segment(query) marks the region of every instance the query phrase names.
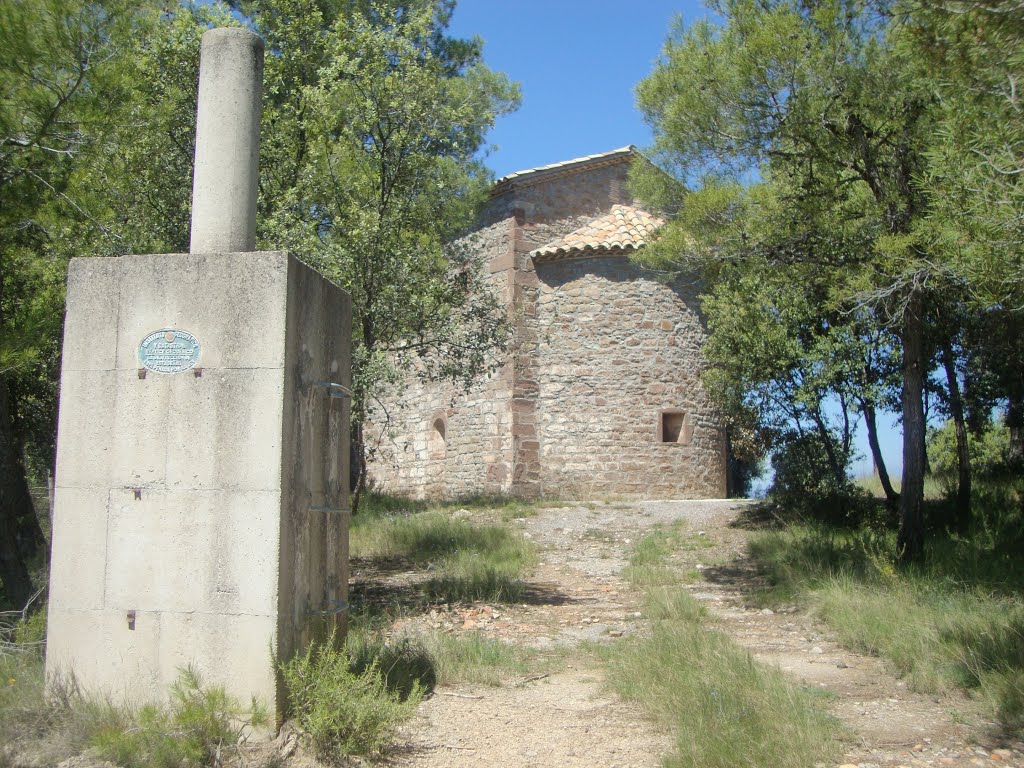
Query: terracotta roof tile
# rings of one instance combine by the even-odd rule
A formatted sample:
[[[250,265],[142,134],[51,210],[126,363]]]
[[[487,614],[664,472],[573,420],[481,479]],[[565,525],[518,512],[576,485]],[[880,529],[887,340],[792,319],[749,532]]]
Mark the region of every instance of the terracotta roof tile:
[[[655,231],[664,224],[663,220],[632,206],[618,204],[613,206],[609,213],[596,219],[576,230],[531,252],[533,259],[555,259],[600,252],[622,253],[635,250],[645,245]]]

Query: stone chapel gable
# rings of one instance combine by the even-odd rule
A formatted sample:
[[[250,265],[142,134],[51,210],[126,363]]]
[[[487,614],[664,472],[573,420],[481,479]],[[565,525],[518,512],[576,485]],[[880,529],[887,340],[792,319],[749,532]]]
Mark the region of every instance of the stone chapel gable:
[[[375,414],[366,433],[379,439],[380,454],[371,467],[371,480],[384,490],[416,496],[455,496],[473,493],[509,493],[518,496],[688,498],[723,497],[726,493],[725,433],[702,387],[704,327],[698,312],[697,287],[684,279],[667,286],[628,257],[644,246],[662,222],[634,203],[627,182],[628,170],[639,154],[633,146],[511,174],[498,181],[472,242],[484,254],[495,288],[509,305],[516,323],[514,345],[500,370],[465,394],[443,385],[413,383],[402,396],[384,400],[388,424]]]

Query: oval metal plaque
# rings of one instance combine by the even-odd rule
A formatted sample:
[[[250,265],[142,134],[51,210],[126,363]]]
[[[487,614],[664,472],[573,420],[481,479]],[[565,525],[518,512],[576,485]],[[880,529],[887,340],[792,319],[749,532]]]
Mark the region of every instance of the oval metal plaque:
[[[139,362],[145,368],[154,372],[174,374],[186,371],[194,368],[200,357],[200,345],[195,336],[183,330],[165,327],[146,336],[139,346]]]

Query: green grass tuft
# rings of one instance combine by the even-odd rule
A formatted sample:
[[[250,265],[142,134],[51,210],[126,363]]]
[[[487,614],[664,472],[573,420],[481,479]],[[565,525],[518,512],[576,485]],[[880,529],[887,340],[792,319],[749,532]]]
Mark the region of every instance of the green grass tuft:
[[[439,682],[448,685],[459,683],[476,685],[499,686],[508,677],[524,675],[536,667],[529,651],[499,640],[485,637],[477,633],[454,635],[437,632],[426,635],[423,640],[434,658]]]
[[[969,538],[943,536],[929,541],[925,563],[901,570],[894,561],[895,541],[892,532],[838,530],[824,527],[792,526],[786,530],[760,533],[751,539],[751,553],[767,571],[773,584],[765,597],[770,601],[800,601],[812,607],[848,648],[886,658],[916,691],[939,693],[962,687],[980,692],[990,711],[1010,734],[1024,734],[1024,601],[1020,593],[1020,557],[1005,552],[1005,542],[978,532]]]
[[[320,760],[336,761],[346,755],[373,755],[383,753],[391,743],[396,727],[411,717],[423,694],[423,688],[415,683],[406,696],[389,687],[387,676],[380,668],[380,658],[374,659],[360,671],[354,671],[353,658],[346,647],[337,648],[333,637],[321,645],[313,646],[281,667],[288,691],[290,707],[300,726],[310,737]]]
[[[440,511],[428,511],[399,517],[387,516],[371,520],[366,518],[352,528],[350,546],[353,557],[405,560],[432,574],[423,587],[425,599],[446,602],[467,601],[511,602],[519,600],[526,589],[520,577],[537,563],[536,548],[518,533],[500,525],[475,525],[463,520],[457,520]]]
[[[366,628],[350,628],[345,645],[350,658],[351,670],[356,674],[362,674],[375,667],[383,677],[388,690],[394,692],[404,701],[417,692],[430,693],[438,683],[437,661],[434,654],[420,636],[406,636],[388,639],[382,634]]]
[[[612,685],[623,697],[641,704],[657,721],[670,727],[676,734],[676,750],[662,762],[669,768],[757,768],[774,765],[808,768],[838,755],[838,723],[821,709],[818,693],[805,691],[774,668],[761,664],[724,634],[707,628],[705,607],[675,583],[680,579],[671,562],[676,551],[706,545],[682,534],[681,526],[657,530],[637,543],[627,573],[635,585],[645,587],[645,613],[653,625],[648,637],[620,642],[602,651],[607,658]]]
[[[691,571],[683,572],[673,566],[670,561],[674,553],[704,549],[714,545],[704,536],[690,535],[685,532],[686,524],[682,521],[669,526],[660,526],[637,542],[630,557],[629,564],[622,575],[637,587],[645,588],[689,582],[694,580]]]

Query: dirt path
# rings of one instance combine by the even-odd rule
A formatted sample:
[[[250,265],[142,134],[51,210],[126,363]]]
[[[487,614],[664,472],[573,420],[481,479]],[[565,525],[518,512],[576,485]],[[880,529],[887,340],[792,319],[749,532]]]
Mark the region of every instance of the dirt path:
[[[683,562],[700,569],[702,580],[691,587],[692,594],[710,607],[718,627],[766,663],[773,664],[806,683],[826,690],[833,696],[829,708],[847,727],[853,737],[843,765],[884,768],[903,766],[1024,766],[1024,743],[1006,743],[994,737],[994,724],[985,722],[976,703],[963,696],[936,697],[909,691],[904,681],[897,679],[880,659],[855,653],[840,646],[825,628],[791,605],[774,611],[750,605],[749,596],[762,577],[746,556],[747,531],[731,525],[737,516],[731,512],[708,522],[707,533],[714,546],[702,552],[683,552]]]
[[[828,689],[833,695],[829,708],[844,722],[853,737],[843,765],[863,768],[907,766],[1024,766],[1024,743],[1004,744],[985,740],[986,726],[966,699],[938,699],[909,692],[878,660],[842,650],[814,620],[792,608],[774,611],[749,606],[745,597],[760,577],[745,557],[746,532],[730,525],[737,517],[737,506],[726,502],[642,502],[587,505],[540,510],[538,515],[514,522],[541,547],[543,561],[531,581],[533,596],[521,605],[448,607],[403,620],[401,629],[431,628],[454,632],[478,632],[559,654],[559,670],[533,680],[530,675],[497,688],[482,687],[440,688],[422,705],[416,721],[403,732],[403,745],[390,761],[394,765],[430,768],[443,766],[626,767],[656,766],[671,746],[671,735],[657,732],[636,708],[619,701],[604,688],[601,669],[588,654],[572,654],[582,641],[601,641],[629,635],[645,628],[639,595],[620,576],[632,544],[655,525],[686,518],[688,530],[707,539],[707,545],[682,553],[680,565],[700,571],[701,579],[691,587],[693,595],[710,606],[714,623],[765,662],[777,665],[805,683]]]

